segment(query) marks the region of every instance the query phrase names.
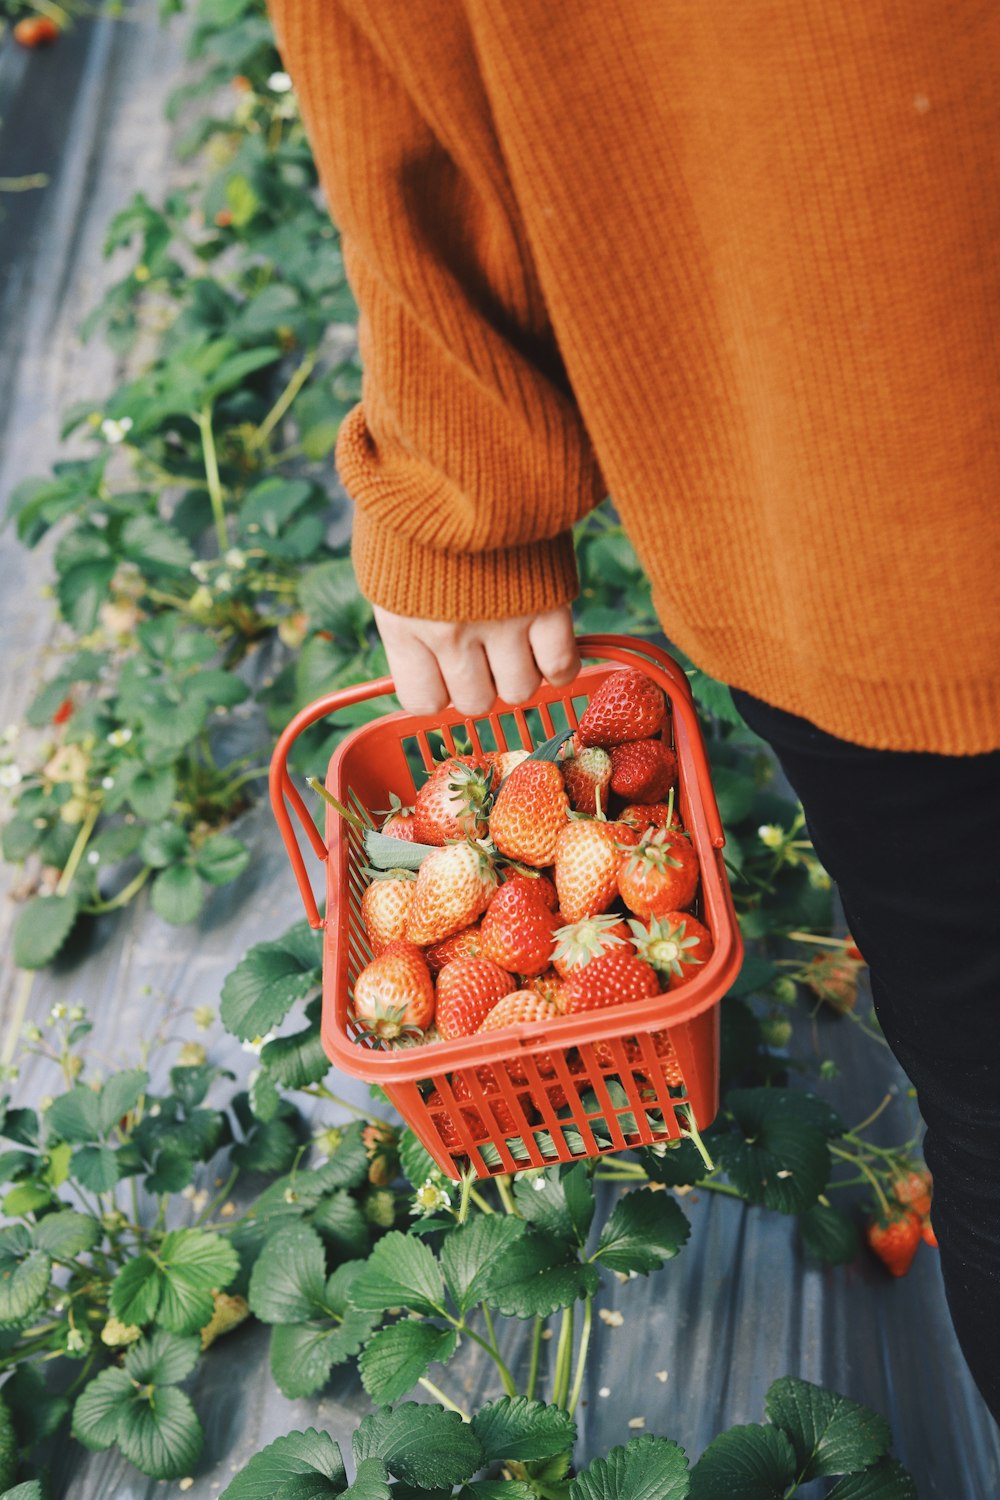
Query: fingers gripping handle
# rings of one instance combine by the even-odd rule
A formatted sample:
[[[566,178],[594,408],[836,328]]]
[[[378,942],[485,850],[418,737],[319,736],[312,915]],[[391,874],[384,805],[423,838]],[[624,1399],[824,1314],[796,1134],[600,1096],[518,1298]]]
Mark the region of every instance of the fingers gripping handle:
[[[269,782],[271,804],[305,907],[310,926],[316,930],[325,926],[325,919],[320,915],[293,822],[288,809],[290,803],[317,857],[324,862],[328,855],[327,847],[289,773],[287,762],[292,747],[300,735],[320,719],[358,702],[395,691],[392,679],[387,677],[340,690],[318,699],[295,716],[279,737],[270,765]]]

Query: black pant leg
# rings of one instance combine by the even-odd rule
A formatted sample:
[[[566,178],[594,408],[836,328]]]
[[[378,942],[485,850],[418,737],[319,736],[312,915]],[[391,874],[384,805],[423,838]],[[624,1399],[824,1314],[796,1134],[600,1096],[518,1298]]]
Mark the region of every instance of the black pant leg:
[[[801,803],[816,853],[838,887],[849,927],[869,966],[874,1006],[886,1039],[915,1088],[927,1128],[923,1150],[934,1177],[934,1220],[950,1312],[968,1365],[995,1418],[1000,1422],[1000,751],[966,757],[874,750],[835,738],[805,720],[734,689],[734,702],[748,725],[770,744]]]

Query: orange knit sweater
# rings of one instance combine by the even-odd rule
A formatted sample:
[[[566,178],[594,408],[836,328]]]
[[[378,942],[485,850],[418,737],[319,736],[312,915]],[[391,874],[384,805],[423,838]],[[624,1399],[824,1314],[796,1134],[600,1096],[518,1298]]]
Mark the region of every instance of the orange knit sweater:
[[[280,44],[298,92],[362,314],[363,402],[342,427],[337,464],[357,507],[353,558],[363,592],[393,612],[447,619],[495,618],[550,608],[577,592],[570,527],[609,491],[650,578],[665,631],[706,671],[864,746],[966,754],[1000,747],[1000,90],[1000,7],[977,0],[272,0]]]

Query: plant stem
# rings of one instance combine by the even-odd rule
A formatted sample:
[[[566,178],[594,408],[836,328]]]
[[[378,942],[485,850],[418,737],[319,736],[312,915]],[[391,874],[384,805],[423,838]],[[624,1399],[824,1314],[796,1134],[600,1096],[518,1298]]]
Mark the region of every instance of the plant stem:
[[[17,993],[15,998],[13,1015],[7,1028],[0,1060],[6,1066],[11,1062],[20,1039],[36,971],[28,969],[21,974]]]
[[[449,1318],[456,1328],[490,1355],[496,1365],[506,1392],[513,1397],[517,1394],[517,1388],[510,1371],[495,1345],[495,1339],[493,1345],[472,1330],[465,1321],[459,1322],[453,1319]],[[483,1307],[484,1314],[488,1317],[487,1310]],[[487,1327],[492,1327],[488,1321]]]
[[[337,811],[340,816],[362,832],[368,831],[370,825],[366,824],[363,819],[333,796],[315,776],[306,777],[308,785],[325,801]]]
[[[574,1327],[574,1308],[572,1304],[563,1310],[556,1355],[552,1400],[552,1405],[567,1407],[571,1365]]]
[[[431,1394],[447,1409],[458,1413],[464,1422],[472,1421],[470,1413],[456,1403],[439,1387],[426,1377],[420,1377],[418,1383]]]
[[[229,548],[229,538],[224,506],[224,496],[219,472],[217,455],[212,424],[212,404],[210,401],[194,418],[200,432],[208,492],[212,509],[220,557]]]
[[[687,1137],[692,1142],[709,1171],[715,1171],[715,1165],[702,1138],[693,1114],[693,1110],[689,1103],[676,1107],[675,1113],[679,1115],[686,1121],[688,1128],[686,1133]]]
[[[575,1411],[581,1395],[593,1320],[592,1297],[587,1295],[584,1304],[584,1318],[577,1357],[576,1368],[568,1409],[571,1417]]]
[[[508,1174],[502,1174],[494,1178],[494,1182],[503,1205],[507,1214],[517,1217],[522,1217],[514,1201],[510,1188],[510,1179]]]
[[[250,438],[247,446],[253,451],[259,450],[267,441],[276,426],[286,413],[316,366],[318,350],[311,350],[302,360],[269,412]]]
[[[468,1215],[470,1198],[472,1190],[473,1170],[471,1166],[463,1172],[460,1201],[457,1216],[458,1223],[462,1224],[466,1222]]]
[[[212,1200],[196,1218],[192,1227],[198,1226],[206,1222],[211,1216],[219,1205],[225,1201],[236,1182],[239,1175],[239,1167],[233,1167],[226,1181]]]
[[[873,1123],[879,1117],[892,1101],[893,1096],[889,1093],[886,1093],[880,1104],[863,1120],[859,1123],[853,1126],[851,1131],[852,1135],[856,1135]]]
[[[119,909],[127,904],[147,882],[153,872],[151,867],[146,866],[142,869],[117,895],[105,901],[94,902],[81,908],[85,913],[94,915],[102,914]]]
[[[500,1353],[490,1309],[483,1303],[482,1308],[483,1316],[488,1330],[490,1341],[506,1393],[512,1397],[518,1394],[516,1384],[510,1371]]]
[[[860,1157],[845,1151],[831,1144],[828,1149],[832,1155],[849,1162],[862,1172],[869,1182],[875,1193],[882,1213],[888,1218],[890,1214],[889,1205],[883,1190],[874,1173]]]
[[[102,801],[98,800],[90,805],[86,816],[81,824],[80,829],[66,864],[53,893],[57,896],[65,896],[75,875],[101,811]]]
[[[703,1189],[714,1192],[742,1199],[743,1195],[733,1186],[720,1182],[713,1182],[705,1180],[693,1185],[693,1191],[699,1191]]]
[[[535,1396],[539,1366],[544,1320],[537,1314],[534,1319],[530,1355],[530,1360],[526,1394],[527,1400],[533,1400]]]
[[[367,1111],[334,1094],[321,1083],[314,1085],[301,1087],[298,1091],[315,1098],[320,1098],[332,1103],[346,1110],[363,1119],[368,1120],[369,1116]]]
[[[475,1189],[470,1187],[470,1197],[480,1211],[487,1214],[494,1214],[495,1210],[491,1204]]]

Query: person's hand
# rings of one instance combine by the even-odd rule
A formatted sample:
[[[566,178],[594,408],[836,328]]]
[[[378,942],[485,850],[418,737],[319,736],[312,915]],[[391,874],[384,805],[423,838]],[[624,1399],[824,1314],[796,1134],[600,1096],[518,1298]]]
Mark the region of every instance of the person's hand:
[[[465,717],[479,717],[491,710],[497,698],[519,705],[535,692],[543,678],[555,686],[569,684],[581,668],[568,605],[545,613],[495,621],[483,621],[459,624],[400,616],[374,605],[374,617],[385,647],[398,698],[406,712],[423,715],[438,713],[450,703]]]

